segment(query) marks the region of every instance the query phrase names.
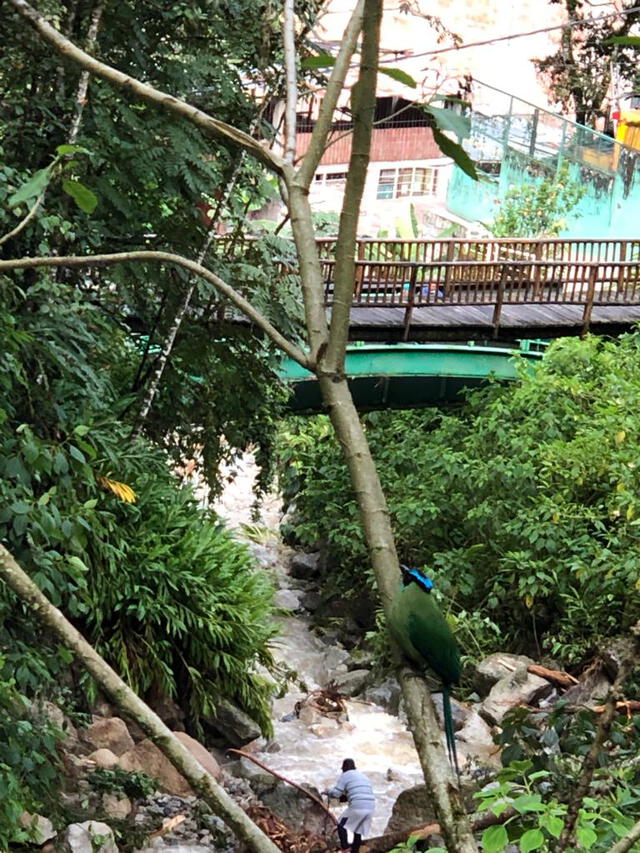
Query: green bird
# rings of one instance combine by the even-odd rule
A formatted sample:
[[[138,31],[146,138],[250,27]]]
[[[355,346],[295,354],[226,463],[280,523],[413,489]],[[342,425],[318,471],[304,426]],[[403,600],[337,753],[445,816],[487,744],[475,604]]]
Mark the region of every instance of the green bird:
[[[443,708],[444,724],[448,754],[455,771],[459,775],[450,697],[451,686],[459,682],[461,672],[460,651],[449,625],[431,594],[434,583],[419,570],[402,565],[402,582],[392,602],[389,624],[390,631],[408,659],[422,667],[428,666],[442,681]]]

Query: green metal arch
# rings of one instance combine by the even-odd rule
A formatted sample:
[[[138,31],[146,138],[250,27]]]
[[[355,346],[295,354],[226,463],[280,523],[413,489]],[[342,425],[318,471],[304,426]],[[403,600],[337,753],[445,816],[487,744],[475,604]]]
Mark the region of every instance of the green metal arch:
[[[533,364],[541,358],[542,352],[531,351],[528,342],[524,342],[519,350],[478,345],[432,344],[360,344],[347,347],[346,370],[354,400],[359,409],[409,408],[460,402],[460,392],[464,389],[479,387],[493,377],[499,380],[513,380],[517,378],[516,356],[521,356]],[[323,406],[317,381],[313,375],[291,359],[285,359],[280,370],[281,377],[292,386],[291,410],[301,413],[322,412]]]

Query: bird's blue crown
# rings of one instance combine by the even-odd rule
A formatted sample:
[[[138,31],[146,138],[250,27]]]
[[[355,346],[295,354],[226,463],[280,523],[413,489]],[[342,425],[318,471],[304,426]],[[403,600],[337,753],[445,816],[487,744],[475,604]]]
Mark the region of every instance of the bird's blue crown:
[[[408,586],[412,582],[416,583],[427,592],[430,592],[434,586],[433,581],[417,569],[401,565],[404,586]]]

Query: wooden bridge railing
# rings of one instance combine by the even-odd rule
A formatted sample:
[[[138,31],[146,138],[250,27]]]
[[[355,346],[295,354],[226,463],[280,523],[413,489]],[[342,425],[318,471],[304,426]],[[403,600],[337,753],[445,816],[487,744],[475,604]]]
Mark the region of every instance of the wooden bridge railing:
[[[640,239],[525,239],[521,238],[485,239],[453,239],[436,240],[361,239],[357,241],[355,283],[353,308],[405,308],[405,338],[408,332],[414,310],[429,306],[473,305],[494,305],[494,329],[499,325],[502,307],[509,304],[582,305],[584,329],[588,327],[594,305],[640,305]],[[324,238],[317,241],[325,286],[325,301],[329,307],[333,301],[335,239]],[[289,271],[295,271],[296,261],[282,259],[282,265]]]

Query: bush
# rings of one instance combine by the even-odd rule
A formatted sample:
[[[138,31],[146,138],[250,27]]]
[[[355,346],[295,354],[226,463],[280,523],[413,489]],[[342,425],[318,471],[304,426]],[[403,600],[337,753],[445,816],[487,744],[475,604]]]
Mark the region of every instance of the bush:
[[[424,568],[435,577],[467,652],[478,655],[499,645],[534,653],[552,653],[577,664],[600,640],[627,628],[640,616],[640,543],[638,441],[640,437],[640,335],[632,334],[615,341],[563,340],[552,345],[535,373],[523,365],[520,380],[507,386],[497,384],[472,394],[462,412],[383,412],[365,416],[366,430],[386,491],[401,560]],[[296,531],[303,545],[324,541],[340,568],[331,579],[347,590],[364,582],[368,562],[346,467],[326,420],[294,421],[287,428],[280,452],[284,489],[290,500],[295,493]]]

